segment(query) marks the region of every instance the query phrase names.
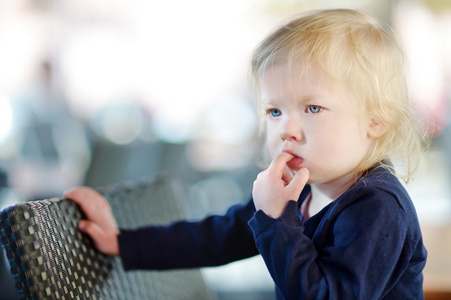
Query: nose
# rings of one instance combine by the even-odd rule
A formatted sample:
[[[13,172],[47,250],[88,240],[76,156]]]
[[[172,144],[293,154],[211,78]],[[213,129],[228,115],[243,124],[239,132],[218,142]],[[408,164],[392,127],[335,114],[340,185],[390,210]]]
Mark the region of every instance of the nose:
[[[298,118],[291,117],[287,117],[283,122],[281,128],[280,134],[282,141],[286,141],[284,140],[295,142],[301,142],[304,138],[302,126],[300,120],[298,120]]]

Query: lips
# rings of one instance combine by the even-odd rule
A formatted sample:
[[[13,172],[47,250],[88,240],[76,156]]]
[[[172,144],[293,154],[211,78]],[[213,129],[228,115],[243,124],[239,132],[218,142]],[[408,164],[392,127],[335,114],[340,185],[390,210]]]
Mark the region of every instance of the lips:
[[[290,151],[286,150],[282,151],[290,154],[294,156],[294,157],[286,163],[287,167],[291,169],[300,169],[302,165],[303,161],[304,160],[300,157],[294,154]]]
[[[303,159],[299,157],[295,157],[288,161],[286,165],[291,169],[297,169],[301,168],[302,162],[303,164]]]

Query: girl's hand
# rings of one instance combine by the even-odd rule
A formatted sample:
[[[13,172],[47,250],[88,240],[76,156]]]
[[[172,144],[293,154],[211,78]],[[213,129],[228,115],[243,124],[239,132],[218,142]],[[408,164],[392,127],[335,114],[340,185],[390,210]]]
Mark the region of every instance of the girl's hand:
[[[87,220],[81,220],[79,223],[79,229],[90,236],[93,241],[95,247],[104,254],[117,256],[119,255],[118,234],[120,233],[115,219],[112,213],[110,205],[104,197],[93,189],[86,187],[77,187],[65,192],[64,194],[66,198],[71,199],[79,205],[86,216]]]
[[[286,153],[281,153],[275,158],[267,169],[259,174],[254,182],[252,195],[257,212],[260,208],[264,213],[273,218],[277,218],[281,216],[290,200],[297,201],[301,192],[308,180],[309,176],[309,171],[305,168],[300,169],[292,179],[285,168],[287,162],[294,157],[292,154]]]

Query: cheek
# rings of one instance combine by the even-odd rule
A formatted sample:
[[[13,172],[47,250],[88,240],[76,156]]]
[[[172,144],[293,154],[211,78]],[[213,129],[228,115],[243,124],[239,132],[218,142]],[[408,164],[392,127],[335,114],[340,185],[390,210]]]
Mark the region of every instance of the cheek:
[[[362,148],[366,145],[365,133],[361,131],[358,127],[351,123],[350,126],[345,127],[340,130],[331,130],[328,134],[328,139],[331,141],[329,147],[328,151],[334,151],[338,154],[342,155],[347,156],[348,153],[353,153],[356,159],[361,156]]]
[[[280,137],[276,134],[274,133],[276,132],[267,131],[266,138],[266,147],[270,156],[271,160],[272,159],[278,155],[280,151],[281,141]]]

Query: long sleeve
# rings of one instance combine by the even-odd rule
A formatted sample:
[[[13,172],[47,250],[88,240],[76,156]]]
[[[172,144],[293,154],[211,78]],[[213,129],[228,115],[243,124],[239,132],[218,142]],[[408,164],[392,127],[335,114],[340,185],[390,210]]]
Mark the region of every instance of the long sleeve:
[[[150,226],[123,232],[119,237],[120,253],[125,270],[138,269],[159,269],[190,268],[220,265],[259,254],[248,223],[256,211],[252,199],[245,205],[236,205],[231,207],[224,216],[211,216],[196,222],[180,221],[167,226]]]
[[[327,207],[304,223],[298,216],[298,202],[291,201],[282,216],[276,219],[272,219],[259,210],[250,222],[257,246],[276,284],[278,299],[422,299],[422,272],[426,259],[426,252],[423,246],[416,214],[409,200],[405,203],[391,192],[372,187],[357,187],[347,192],[345,198],[336,200]]]
[[[220,265],[255,255],[261,254],[275,283],[277,299],[423,299],[423,278],[422,273],[427,257],[415,208],[404,188],[396,178],[387,171],[379,168],[362,177],[354,186],[315,215],[303,222],[299,208],[311,188],[307,184],[298,201],[290,201],[281,217],[273,219],[260,210],[256,212],[252,199],[245,205],[232,206],[224,216],[211,216],[197,222],[180,221],[167,226],[151,226],[123,232],[119,237],[120,252],[125,270],[191,268]]]

